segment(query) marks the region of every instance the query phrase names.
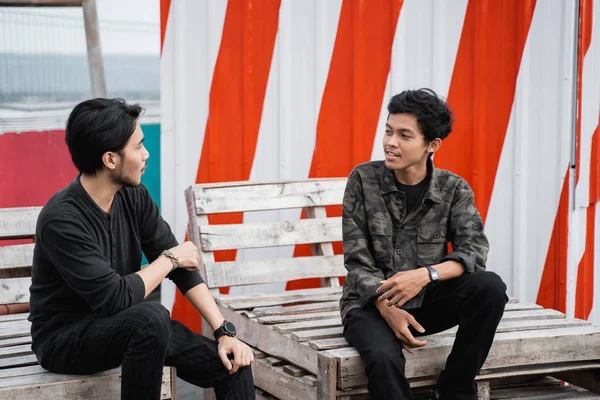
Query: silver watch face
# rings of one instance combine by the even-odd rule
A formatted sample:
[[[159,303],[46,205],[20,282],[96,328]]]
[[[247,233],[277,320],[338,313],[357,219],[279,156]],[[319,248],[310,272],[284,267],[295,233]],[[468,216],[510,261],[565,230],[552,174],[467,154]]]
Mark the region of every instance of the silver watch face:
[[[432,281],[438,281],[439,279],[439,275],[437,271],[433,268],[429,268],[430,273],[430,277]]]

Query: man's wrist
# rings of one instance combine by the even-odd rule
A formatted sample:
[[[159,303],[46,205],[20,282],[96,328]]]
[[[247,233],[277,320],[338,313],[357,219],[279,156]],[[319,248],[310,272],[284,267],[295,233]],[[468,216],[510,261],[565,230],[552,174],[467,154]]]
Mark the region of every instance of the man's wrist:
[[[423,288],[433,281],[430,278],[429,272],[427,268],[419,268],[414,271],[418,272],[421,276],[421,284]]]

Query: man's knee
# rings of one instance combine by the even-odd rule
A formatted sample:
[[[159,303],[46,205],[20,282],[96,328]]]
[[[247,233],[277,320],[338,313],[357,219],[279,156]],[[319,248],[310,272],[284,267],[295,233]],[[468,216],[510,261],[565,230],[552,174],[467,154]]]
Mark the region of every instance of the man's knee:
[[[363,358],[366,365],[366,373],[369,378],[375,376],[379,379],[387,379],[384,377],[397,377],[398,373],[403,374],[405,366],[405,359],[400,346],[395,348],[385,348],[383,347],[370,350],[364,354]]]
[[[473,276],[474,284],[478,294],[486,303],[491,304],[504,306],[508,302],[508,298],[506,294],[506,285],[496,273],[489,271],[475,273]]]
[[[130,318],[137,324],[136,331],[134,338],[144,343],[151,343],[151,345],[166,348],[171,336],[171,320],[168,310],[163,306],[157,303],[149,302],[145,302],[134,306],[129,310],[132,314]]]

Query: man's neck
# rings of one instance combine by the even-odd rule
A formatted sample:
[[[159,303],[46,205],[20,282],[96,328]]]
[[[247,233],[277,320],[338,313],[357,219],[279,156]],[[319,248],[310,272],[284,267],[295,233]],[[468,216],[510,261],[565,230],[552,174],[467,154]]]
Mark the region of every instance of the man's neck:
[[[101,172],[99,172],[96,176],[82,174],[80,177],[80,183],[91,198],[101,209],[110,214],[114,197],[116,193],[122,186],[116,185]]]
[[[405,169],[398,170],[394,170],[394,173],[397,180],[399,183],[407,185],[415,185],[421,182],[427,175],[427,163],[425,162],[417,165],[413,165]]]

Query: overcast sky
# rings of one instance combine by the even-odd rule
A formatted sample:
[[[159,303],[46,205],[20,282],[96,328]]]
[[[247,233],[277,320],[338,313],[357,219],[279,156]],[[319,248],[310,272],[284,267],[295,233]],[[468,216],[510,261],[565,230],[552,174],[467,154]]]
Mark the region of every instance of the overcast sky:
[[[83,16],[81,8],[50,7],[41,7],[21,8],[8,7],[0,9],[0,52],[24,52],[29,53],[54,52],[71,54],[85,52],[85,33],[83,29]],[[160,0],[96,0],[100,26],[101,44],[103,53],[138,54],[160,55]]]

